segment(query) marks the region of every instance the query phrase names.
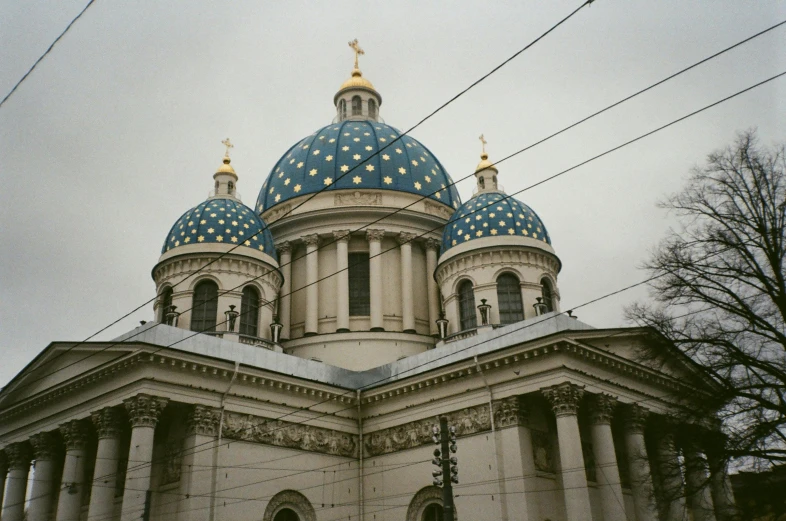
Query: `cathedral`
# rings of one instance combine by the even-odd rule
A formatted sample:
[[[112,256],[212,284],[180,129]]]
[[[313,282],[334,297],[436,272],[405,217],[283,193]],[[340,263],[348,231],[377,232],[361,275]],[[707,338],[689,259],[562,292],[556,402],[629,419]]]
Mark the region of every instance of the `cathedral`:
[[[474,195],[463,203],[444,165],[426,145],[382,121],[382,95],[358,68],[360,49],[354,40],[355,66],[333,97],[334,120],[294,143],[271,168],[252,207],[240,201],[237,190],[244,173],[235,171],[230,158],[231,141],[213,179],[210,196],[184,212],[164,236],[160,258],[151,271],[156,293],[154,319],[110,341],[51,342],[0,393],[0,499],[3,521],[435,521],[443,519],[442,483],[433,476],[434,428],[444,416],[456,434],[457,482],[453,487],[456,520],[485,521],[729,521],[735,509],[726,472],[710,447],[717,422],[684,426],[673,421],[674,394],[712,393],[713,381],[698,389],[684,383],[696,366],[650,329],[593,327],[560,310],[559,272],[564,268],[545,225],[534,210],[503,190],[504,175],[488,156],[482,136]],[[640,353],[657,345],[663,359],[645,359]]]

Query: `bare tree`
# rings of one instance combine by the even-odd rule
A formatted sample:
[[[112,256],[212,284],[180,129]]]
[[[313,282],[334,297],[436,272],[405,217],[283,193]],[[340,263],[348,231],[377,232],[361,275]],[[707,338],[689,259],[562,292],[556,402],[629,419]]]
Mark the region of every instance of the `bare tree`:
[[[783,144],[772,148],[759,147],[754,131],[739,134],[733,145],[708,156],[706,165],[694,169],[685,188],[660,204],[678,216],[681,228],[673,231],[656,247],[645,267],[654,278],[650,282],[652,302],[633,304],[626,311],[627,317],[638,324],[654,328],[696,363],[696,387],[700,389],[699,379],[713,379],[713,393],[675,397],[687,419],[695,424],[717,415],[722,423],[724,443],[712,443],[715,457],[725,460],[730,458],[763,468],[786,461],[786,148]],[[649,353],[652,359],[664,353]]]

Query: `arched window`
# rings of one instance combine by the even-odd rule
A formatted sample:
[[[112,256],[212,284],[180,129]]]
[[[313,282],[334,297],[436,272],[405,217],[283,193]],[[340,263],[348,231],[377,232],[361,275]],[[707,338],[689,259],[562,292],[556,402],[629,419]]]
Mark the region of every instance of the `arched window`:
[[[348,264],[349,316],[370,316],[370,260],[369,253],[362,253],[350,253],[348,256]]]
[[[483,177],[481,175],[478,179],[478,184],[480,189],[485,189],[485,181]]]
[[[369,118],[374,119],[376,119],[377,115],[377,106],[375,100],[369,98],[368,103],[368,114]]]
[[[352,99],[352,115],[354,116],[358,116],[362,115],[362,101],[360,96],[354,96]]]
[[[191,330],[196,331],[215,331],[217,319],[218,295],[218,287],[216,283],[209,280],[205,280],[197,284],[194,290],[191,317]]]
[[[497,280],[497,291],[500,321],[501,324],[509,324],[524,320],[523,306],[519,279],[511,274],[507,273],[499,276]]]
[[[166,287],[162,292],[159,298],[160,319],[160,323],[167,323],[166,315],[170,310],[172,303],[172,299],[173,291],[172,287]]]
[[[219,187],[219,182],[217,179],[215,182],[215,192],[218,193]]]
[[[260,296],[258,291],[253,286],[246,286],[242,292],[240,326],[239,334],[258,337],[258,330],[259,308]]]
[[[475,304],[474,291],[471,281],[464,280],[458,287],[459,306],[460,324],[461,330],[471,329],[477,327],[477,317]]]
[[[339,116],[340,120],[342,120],[346,119],[347,115],[347,111],[346,100],[342,99],[339,102]]]
[[[234,183],[231,181],[229,181],[228,184],[228,193],[231,194],[234,192]]]
[[[288,508],[284,508],[277,513],[274,518],[274,521],[300,521],[300,517],[292,510]]]
[[[444,518],[444,513],[442,505],[436,503],[432,503],[427,506],[424,511],[422,517],[422,521],[442,521]]]
[[[495,174],[492,179],[493,179],[493,189],[497,190],[497,177]]]
[[[551,312],[554,311],[554,294],[552,284],[549,279],[544,277],[541,281],[543,302],[546,306],[547,312]]]

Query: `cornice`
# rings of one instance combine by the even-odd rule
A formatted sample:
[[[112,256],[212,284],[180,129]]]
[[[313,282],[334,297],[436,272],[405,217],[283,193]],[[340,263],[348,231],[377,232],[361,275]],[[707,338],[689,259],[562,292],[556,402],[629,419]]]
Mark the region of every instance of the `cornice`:
[[[191,254],[171,258],[161,262],[155,266],[152,272],[152,277],[155,283],[159,285],[177,276],[192,273],[202,267],[208,266],[201,272],[216,274],[227,274],[258,277],[259,281],[267,284],[280,285],[284,279],[277,267],[272,267],[263,261],[248,257],[227,255],[216,262],[217,254]]]
[[[435,278],[440,285],[446,280],[452,277],[456,277],[480,268],[485,268],[497,266],[504,266],[508,267],[521,266],[536,267],[549,272],[556,277],[560,267],[559,262],[554,254],[526,246],[500,246],[492,248],[476,250],[442,260],[435,270]]]

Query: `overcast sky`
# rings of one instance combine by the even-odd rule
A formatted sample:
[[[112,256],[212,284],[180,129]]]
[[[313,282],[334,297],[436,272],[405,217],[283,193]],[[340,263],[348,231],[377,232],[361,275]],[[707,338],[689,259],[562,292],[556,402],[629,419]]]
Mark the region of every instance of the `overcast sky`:
[[[82,340],[155,295],[150,275],[169,227],[184,211],[205,199],[224,151],[220,141],[229,136],[235,144],[232,156],[244,202],[251,206],[270,168],[293,143],[330,122],[335,113],[331,98],[352,69],[352,54],[346,42],[357,37],[365,51],[360,67],[384,97],[380,113],[387,123],[403,131],[571,12],[581,0],[486,2],[158,2],[97,0],[0,110],[0,351],[0,386],[9,380],[53,340]],[[413,132],[457,179],[472,172],[479,159],[479,134],[484,133],[494,161],[690,64],[786,18],[786,3],[781,1],[599,0]],[[737,131],[757,127],[763,145],[786,139],[786,78],[782,78],[519,196],[543,218],[563,265],[559,281],[564,310],[645,278],[640,265],[674,221],[655,205],[658,199],[680,188],[692,166],[702,164],[707,153],[731,143]],[[786,69],[786,27],[781,27],[643,96],[500,165],[500,181],[510,194],[616,145]],[[0,96],[4,96],[84,5],[85,0],[0,2]],[[576,311],[581,319],[600,327],[622,325],[624,305],[647,294],[640,288]],[[150,305],[97,337],[112,338],[153,317]],[[470,197],[473,180],[458,184],[462,198]]]

